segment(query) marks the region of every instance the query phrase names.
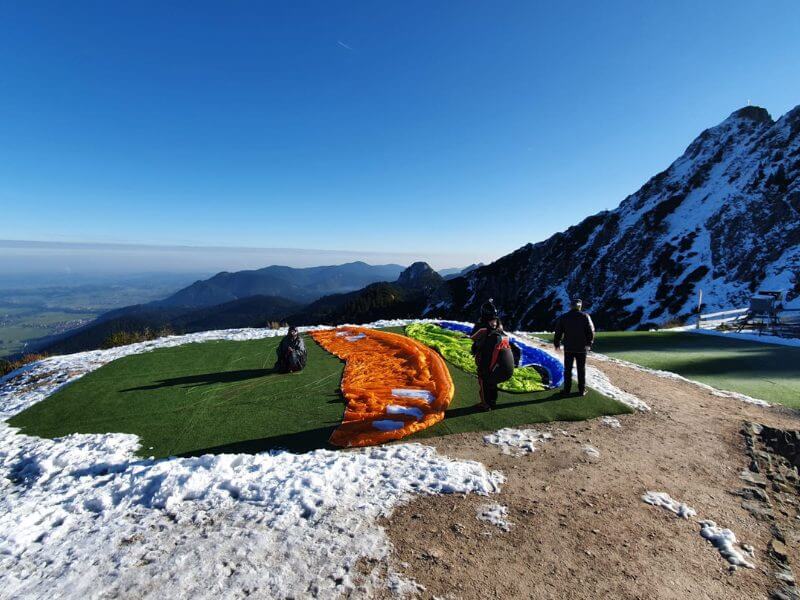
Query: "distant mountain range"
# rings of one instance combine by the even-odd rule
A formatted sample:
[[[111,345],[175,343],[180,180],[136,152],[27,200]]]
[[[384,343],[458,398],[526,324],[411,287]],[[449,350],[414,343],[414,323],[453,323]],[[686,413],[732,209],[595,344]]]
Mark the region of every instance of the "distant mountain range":
[[[452,279],[459,276],[464,275],[484,265],[484,263],[475,263],[477,264],[472,264],[464,268],[455,268],[441,269],[437,273],[445,279]]]
[[[361,323],[382,319],[415,318],[421,314],[432,294],[442,286],[445,280],[426,263],[417,261],[402,272],[395,282],[375,283],[361,290],[345,294],[325,296],[289,317],[289,321],[298,325],[324,324]]]
[[[261,327],[270,322],[282,321],[325,294],[351,292],[376,282],[397,279],[405,268],[399,265],[370,265],[363,262],[354,262],[341,265],[304,268],[272,266],[257,270],[220,273],[206,280],[197,281],[164,299],[145,304],[128,306],[108,312],[84,326],[62,334],[31,341],[28,345],[28,351],[44,351],[52,353],[74,352],[98,347],[113,333],[170,328],[179,334],[212,329],[238,327]]]
[[[373,266],[360,261],[341,265],[304,268],[294,268],[283,266],[270,266],[262,269],[233,272],[222,272],[206,280],[199,281],[154,304],[164,307],[184,307],[189,308],[208,307],[256,295],[277,296],[301,303],[308,303],[326,294],[343,293],[356,290],[378,281],[395,281],[405,267],[392,264]]]

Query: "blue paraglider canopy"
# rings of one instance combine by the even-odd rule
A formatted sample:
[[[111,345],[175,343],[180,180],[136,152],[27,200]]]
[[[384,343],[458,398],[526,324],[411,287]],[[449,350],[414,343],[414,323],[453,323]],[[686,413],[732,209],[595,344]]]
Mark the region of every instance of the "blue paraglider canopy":
[[[520,367],[534,366],[545,370],[549,375],[549,387],[553,388],[563,386],[564,376],[564,371],[563,366],[560,361],[546,352],[540,349],[530,345],[515,336],[512,341],[521,349],[521,354]],[[472,329],[472,325],[447,321],[442,321],[437,324],[442,327],[454,331],[458,331],[469,335]]]

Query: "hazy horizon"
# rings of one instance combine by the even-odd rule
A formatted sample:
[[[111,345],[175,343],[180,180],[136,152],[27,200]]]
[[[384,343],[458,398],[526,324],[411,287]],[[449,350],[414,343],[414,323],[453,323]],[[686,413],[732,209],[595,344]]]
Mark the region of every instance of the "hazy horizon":
[[[195,246],[33,241],[29,240],[0,240],[0,276],[51,275],[93,275],[118,276],[156,273],[207,275],[222,271],[236,271],[278,265],[294,267],[307,267],[340,264],[361,261],[374,265],[395,264],[406,266],[418,260],[428,262],[434,269],[461,268],[477,262],[488,262],[497,258],[439,253],[402,253],[286,248]]]

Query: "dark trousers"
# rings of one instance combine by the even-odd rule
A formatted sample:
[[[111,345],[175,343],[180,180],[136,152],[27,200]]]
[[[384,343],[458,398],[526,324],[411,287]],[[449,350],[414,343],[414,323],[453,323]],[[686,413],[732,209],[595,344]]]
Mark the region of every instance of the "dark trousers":
[[[564,391],[568,393],[571,392],[573,363],[577,365],[578,381],[578,390],[582,393],[585,389],[585,378],[586,352],[574,352],[564,351]]]
[[[493,408],[496,406],[498,395],[498,384],[491,375],[483,377],[479,376],[478,380],[479,382],[479,390],[481,401]]]

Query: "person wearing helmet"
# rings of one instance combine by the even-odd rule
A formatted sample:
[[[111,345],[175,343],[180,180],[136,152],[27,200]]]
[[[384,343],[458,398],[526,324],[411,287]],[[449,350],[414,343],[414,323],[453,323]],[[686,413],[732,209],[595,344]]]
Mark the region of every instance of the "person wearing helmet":
[[[571,310],[561,316],[557,321],[555,329],[554,344],[556,351],[560,349],[563,340],[564,352],[564,368],[565,372],[563,394],[571,394],[573,362],[577,367],[578,381],[578,391],[581,396],[586,395],[585,376],[585,368],[587,353],[591,348],[594,340],[595,330],[590,314],[582,311],[582,299],[576,298],[571,301]]]
[[[299,372],[305,367],[307,359],[307,351],[303,340],[296,327],[290,326],[287,334],[281,342],[277,350],[277,360],[274,368],[279,372],[284,373]]]
[[[479,320],[474,325],[470,335],[473,336],[480,330],[488,327],[489,323],[492,319],[499,319],[499,314],[492,298],[485,302],[484,302],[481,308]]]

